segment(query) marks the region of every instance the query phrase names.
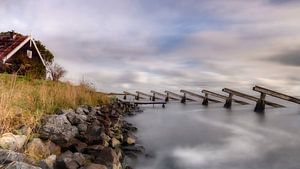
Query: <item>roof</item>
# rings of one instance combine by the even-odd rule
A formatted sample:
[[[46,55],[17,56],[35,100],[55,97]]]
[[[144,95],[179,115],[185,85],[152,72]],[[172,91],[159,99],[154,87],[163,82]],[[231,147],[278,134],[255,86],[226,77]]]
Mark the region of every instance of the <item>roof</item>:
[[[29,36],[25,36],[18,34],[17,34],[13,32],[8,32],[6,33],[1,33],[0,36],[0,59],[2,59],[12,52],[15,49],[23,43]]]

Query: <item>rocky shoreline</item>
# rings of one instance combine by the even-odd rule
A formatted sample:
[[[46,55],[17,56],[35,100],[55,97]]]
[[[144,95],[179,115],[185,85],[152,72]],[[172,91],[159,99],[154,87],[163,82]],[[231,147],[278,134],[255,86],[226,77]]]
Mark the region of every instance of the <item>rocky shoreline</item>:
[[[133,133],[138,129],[124,120],[124,116],[131,116],[141,111],[138,107],[131,105],[125,105],[116,101],[108,105],[94,107],[86,106],[81,106],[76,109],[60,110],[55,115],[48,115],[43,117],[40,125],[34,129],[32,129],[24,125],[13,133],[6,133],[1,136],[0,141],[0,168],[11,169],[73,169],[132,169],[125,162],[125,158],[132,158],[137,156],[137,154],[145,152],[143,147],[136,144],[136,137]]]

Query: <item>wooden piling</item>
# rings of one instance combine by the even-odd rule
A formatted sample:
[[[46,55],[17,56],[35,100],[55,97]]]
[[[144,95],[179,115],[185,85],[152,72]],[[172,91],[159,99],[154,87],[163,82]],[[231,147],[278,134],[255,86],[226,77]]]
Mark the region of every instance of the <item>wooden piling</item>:
[[[207,101],[215,102],[216,103],[220,103],[220,101],[213,99],[207,97],[206,99],[206,97],[196,93],[185,90],[180,90],[180,92],[184,93],[185,95],[185,93],[194,97],[196,97],[200,98],[204,100],[207,99]]]
[[[140,91],[136,91],[136,92],[138,95],[142,95],[150,98],[151,101],[152,99],[152,95],[148,94],[145,93]]]
[[[229,93],[229,95],[231,94],[232,96],[229,96],[228,100],[226,101],[227,105],[225,106],[224,104],[224,107],[230,107],[232,100],[232,98],[234,95],[240,97],[253,101],[260,104],[259,105],[258,108],[255,108],[254,112],[264,112],[261,110],[264,110],[264,106],[262,105],[268,105],[274,107],[284,107],[284,106],[279,104],[267,101],[265,101],[265,96],[262,95],[261,98],[259,98],[246,94],[236,91],[226,88],[225,88],[221,90],[224,92]],[[262,101],[263,99],[263,103]]]
[[[170,98],[171,99],[174,100],[178,100],[180,99],[167,95],[169,94],[165,94],[152,90],[149,92],[153,93],[154,96],[154,94],[157,95],[165,97],[165,101],[168,102]],[[157,98],[162,100],[162,99],[155,96],[155,99],[157,99]]]
[[[215,97],[225,100],[225,103],[228,98],[228,96],[223,95],[210,91],[206,90],[202,90],[202,93],[210,95],[214,97]],[[242,105],[246,105],[249,104],[249,103],[239,100],[232,98],[231,99],[232,101]]]
[[[192,101],[196,101],[196,100],[186,97],[186,95],[183,95],[183,96],[173,92],[167,90],[164,92],[168,94],[166,95],[170,95],[168,96],[172,95],[180,99],[181,101],[181,103],[186,103],[186,100]]]
[[[126,100],[128,94],[129,95],[134,96],[136,100],[142,99],[146,99],[143,97],[139,96],[139,94],[134,94],[126,91],[122,92],[124,93],[124,100]]]

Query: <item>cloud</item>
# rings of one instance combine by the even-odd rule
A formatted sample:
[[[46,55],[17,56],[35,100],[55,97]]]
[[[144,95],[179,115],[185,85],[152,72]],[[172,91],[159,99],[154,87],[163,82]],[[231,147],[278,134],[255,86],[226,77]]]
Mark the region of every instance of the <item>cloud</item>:
[[[300,49],[298,50],[296,50],[288,51],[284,53],[283,53],[275,56],[271,58],[269,59],[279,63],[284,65],[295,66],[300,66]]]

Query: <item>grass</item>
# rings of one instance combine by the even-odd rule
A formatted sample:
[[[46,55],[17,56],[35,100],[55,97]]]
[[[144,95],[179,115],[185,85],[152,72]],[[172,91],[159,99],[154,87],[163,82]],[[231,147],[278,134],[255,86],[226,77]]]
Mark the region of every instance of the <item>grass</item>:
[[[46,114],[53,114],[57,109],[64,108],[75,108],[80,105],[84,104],[91,105],[105,104],[109,103],[109,98],[100,93],[95,92],[95,90],[87,84],[83,83],[77,86],[67,83],[57,82],[42,80],[35,80],[14,75],[2,74],[0,76],[0,134],[7,132],[11,132],[21,125],[27,125],[33,128],[38,124],[42,116]]]

